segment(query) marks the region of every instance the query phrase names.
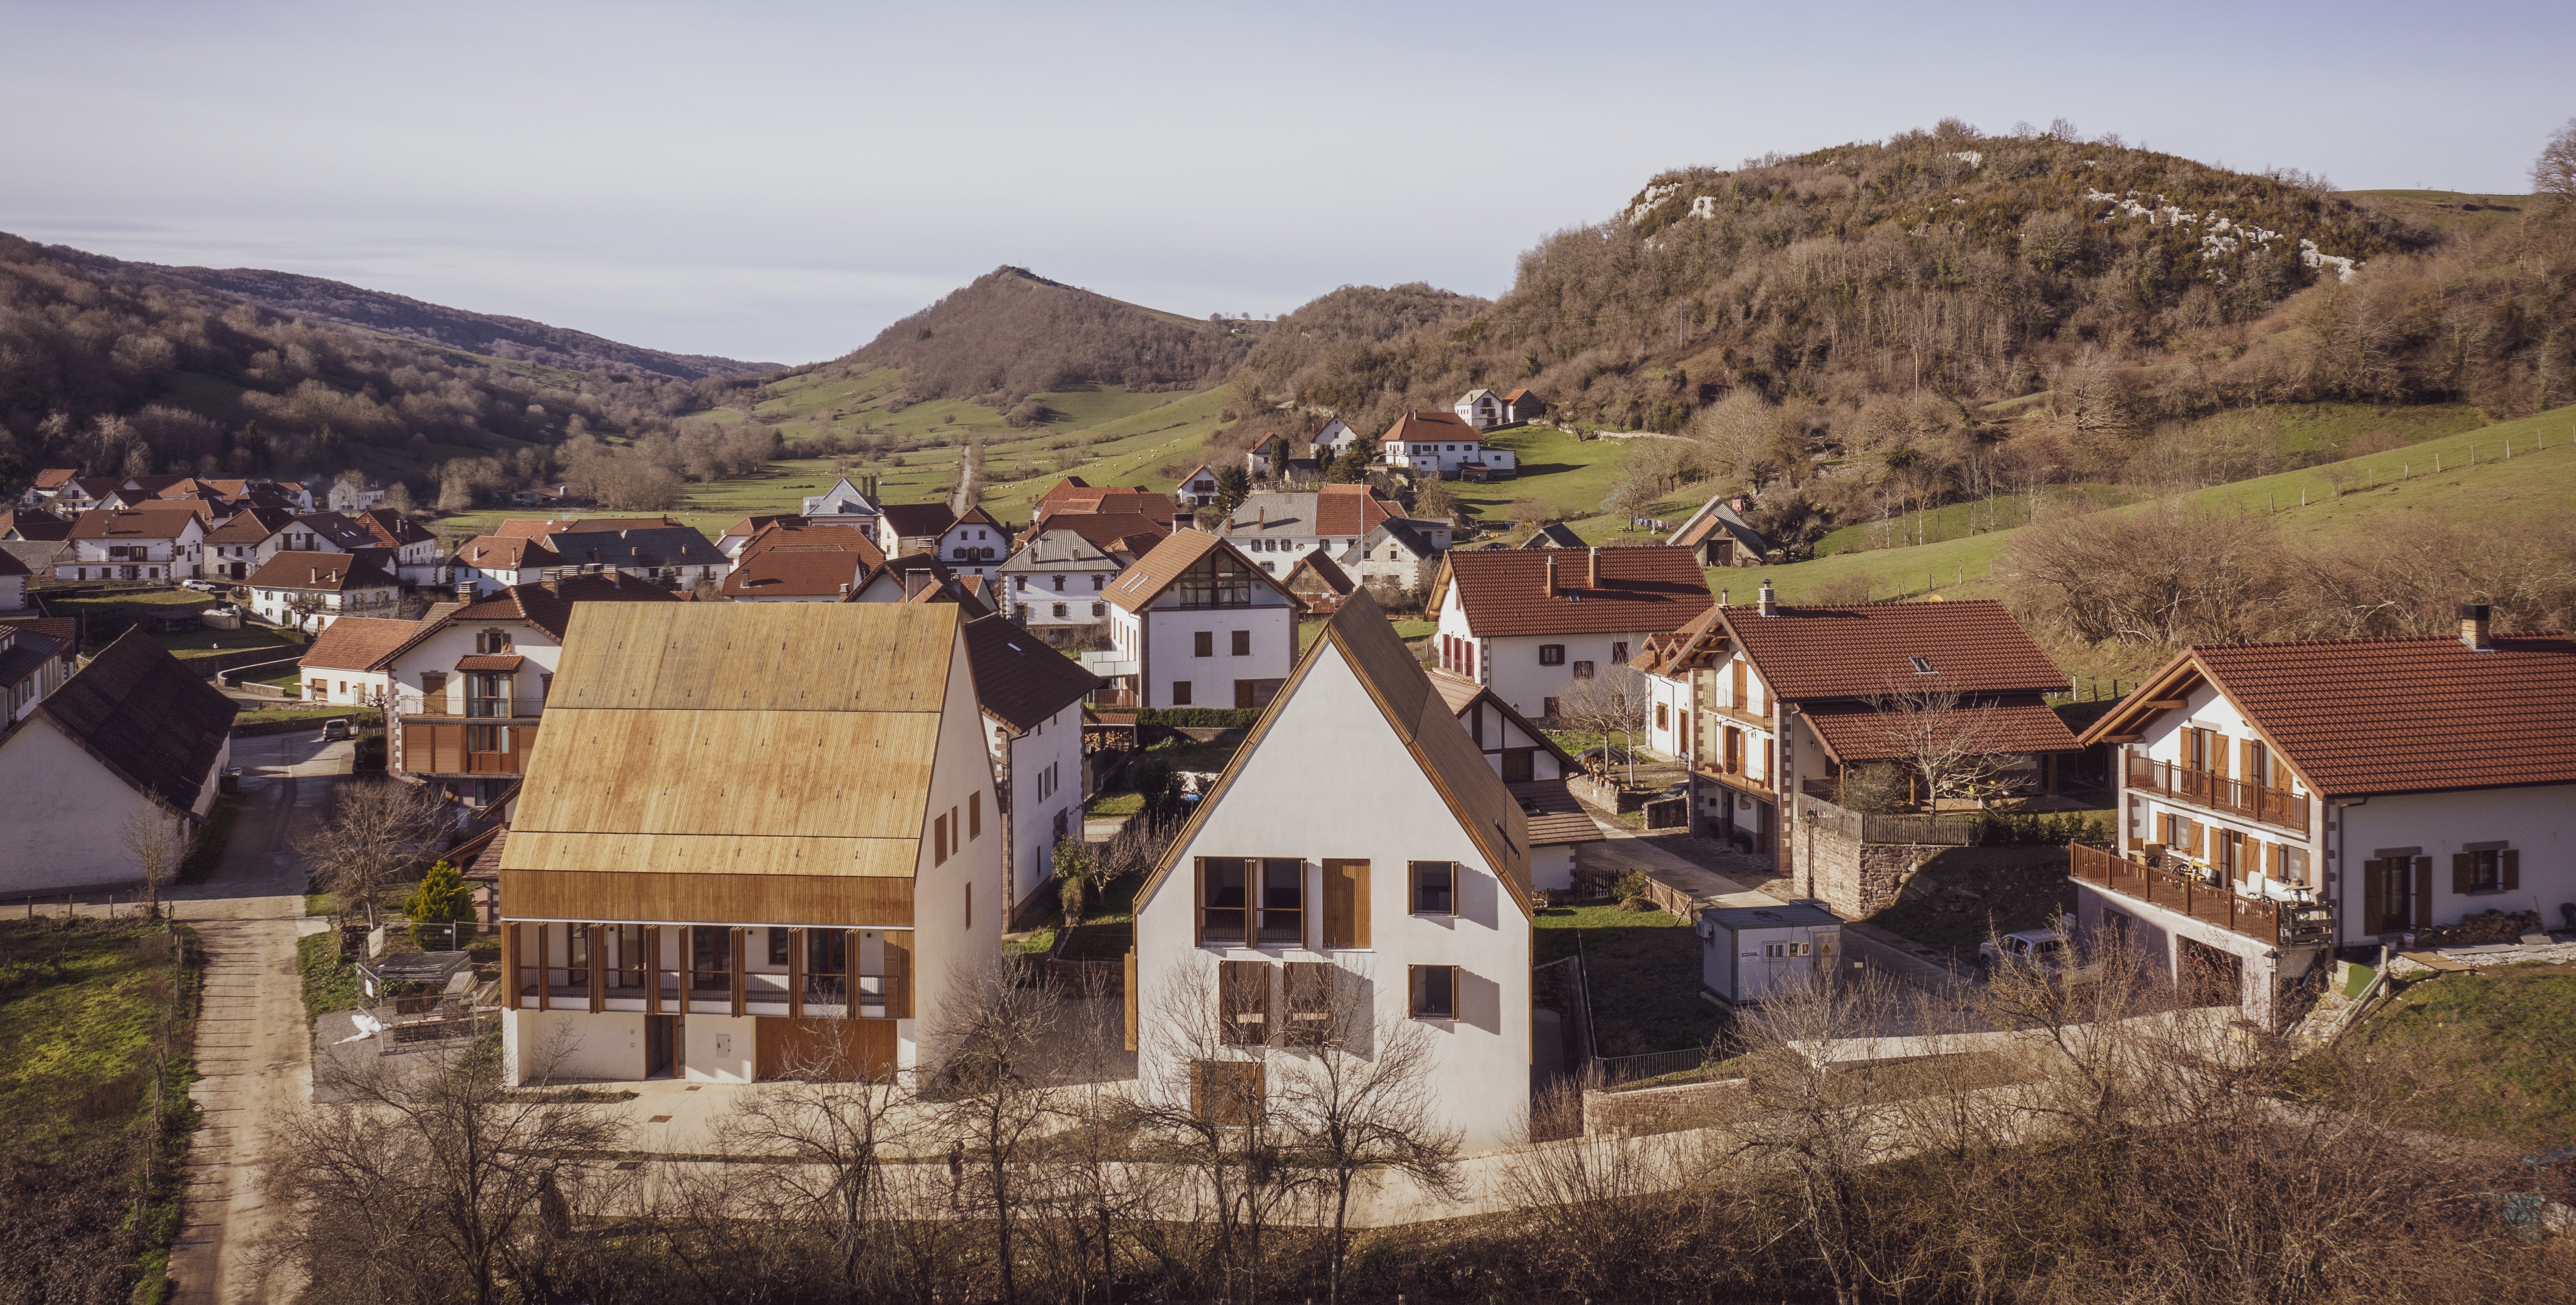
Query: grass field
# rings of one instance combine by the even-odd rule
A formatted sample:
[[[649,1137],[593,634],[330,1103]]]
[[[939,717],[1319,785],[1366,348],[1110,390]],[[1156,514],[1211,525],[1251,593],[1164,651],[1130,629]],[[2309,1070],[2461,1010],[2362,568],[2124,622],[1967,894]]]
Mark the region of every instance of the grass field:
[[[2272,515],[2292,540],[2339,540],[2369,533],[2404,532],[2415,522],[2434,520],[2455,524],[2492,516],[2563,513],[2576,503],[2576,407],[2565,407],[2524,419],[2430,439],[2403,448],[2185,493],[2179,499],[2191,510]],[[1864,577],[1873,600],[1936,594],[1951,598],[2000,597],[2000,589],[1990,575],[1997,556],[2016,536],[2017,527],[1910,547],[1860,552],[1765,568],[1784,601],[1806,601],[1819,589]],[[2146,511],[2140,504],[2112,511]]]
[[[299,649],[305,645],[301,641],[289,639],[270,628],[246,626],[235,630],[200,629],[155,636],[157,642],[178,657],[205,656],[257,648]]]
[[[2364,1058],[2396,1069],[2391,1081],[2374,1085],[2340,1080],[2323,1085],[2329,1094],[2380,1093],[2404,1123],[2452,1135],[2492,1139],[2537,1148],[2576,1144],[2576,1059],[2565,1050],[2576,1038],[2576,966],[2525,966],[2473,974],[2452,974],[2417,982],[2354,1031]]]
[[[1526,497],[1548,502],[1564,520],[1601,516],[1603,501],[1619,478],[1619,464],[1630,446],[1627,440],[1581,440],[1552,426],[1531,426],[1492,432],[1487,444],[1512,451],[1519,460],[1519,475],[1514,480],[1482,483],[1448,482],[1450,493],[1488,526],[1503,523],[1508,504]],[[1602,517],[1605,526],[1619,524]]]

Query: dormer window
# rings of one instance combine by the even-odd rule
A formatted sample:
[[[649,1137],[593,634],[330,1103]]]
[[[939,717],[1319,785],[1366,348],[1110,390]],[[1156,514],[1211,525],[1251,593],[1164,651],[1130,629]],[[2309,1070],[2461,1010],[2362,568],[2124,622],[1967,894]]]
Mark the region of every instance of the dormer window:
[[[1926,657],[1918,655],[1913,655],[1908,658],[1914,672],[1918,674],[1928,675],[1934,673],[1934,668]]]
[[[477,633],[476,639],[476,653],[485,655],[504,654],[511,651],[511,636],[506,630],[488,629]]]

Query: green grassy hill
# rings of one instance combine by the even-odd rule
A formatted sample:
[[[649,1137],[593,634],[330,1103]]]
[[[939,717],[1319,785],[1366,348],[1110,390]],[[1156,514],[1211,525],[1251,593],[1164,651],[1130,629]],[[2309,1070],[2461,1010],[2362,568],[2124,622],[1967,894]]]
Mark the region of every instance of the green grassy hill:
[[[2454,524],[2483,518],[2576,510],[2576,405],[2323,465],[2190,492],[2179,497],[2192,509],[2272,514],[2293,537],[2342,538],[2366,532],[2403,532],[2413,520],[2435,519]],[[1856,552],[1764,569],[1785,601],[1806,601],[1827,587],[1849,587],[1855,577],[1868,581],[1870,599],[1918,597],[1934,592],[1949,598],[2000,597],[2001,590],[1988,573],[2018,528],[2006,528],[1915,546]],[[1755,582],[1744,572],[1713,572],[1715,582],[1749,590]]]

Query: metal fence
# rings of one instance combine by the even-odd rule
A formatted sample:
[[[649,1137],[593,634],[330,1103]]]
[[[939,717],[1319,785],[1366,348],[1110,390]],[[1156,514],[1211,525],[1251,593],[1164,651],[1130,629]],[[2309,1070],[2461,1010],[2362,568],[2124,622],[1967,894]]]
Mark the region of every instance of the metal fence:
[[[1705,1049],[1689,1049],[1594,1059],[1587,1068],[1585,1085],[1589,1090],[1607,1091],[1671,1074],[1696,1070],[1709,1063]]]
[[[1795,819],[1853,842],[1868,844],[1898,844],[1968,846],[1977,843],[1982,823],[1979,813],[1934,815],[1868,814],[1853,811],[1811,794],[1802,791],[1793,795]]]

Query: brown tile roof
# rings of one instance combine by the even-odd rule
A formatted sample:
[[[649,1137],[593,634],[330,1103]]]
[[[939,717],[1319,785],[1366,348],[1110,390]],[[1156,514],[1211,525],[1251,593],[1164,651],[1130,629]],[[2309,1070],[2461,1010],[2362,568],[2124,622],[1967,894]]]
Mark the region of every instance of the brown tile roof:
[[[1967,695],[2064,691],[2069,681],[1999,602],[1979,601],[1881,603],[1841,606],[1779,606],[1772,617],[1761,616],[1757,607],[1738,605],[1721,609],[1720,620],[1730,637],[1746,652],[1770,691],[1785,700],[1864,698],[1900,689],[1931,685]],[[1917,672],[1909,659],[1920,656],[1933,668],[1929,676]]]
[[[632,568],[655,568],[689,566],[720,566],[729,561],[702,533],[688,526],[657,527],[567,532],[548,537],[547,546],[563,558],[566,565],[598,563],[602,565]]]
[[[1319,549],[1306,552],[1288,574],[1284,582],[1291,591],[1311,596],[1325,594],[1335,597],[1346,596],[1357,587],[1347,573],[1324,552]],[[1306,581],[1302,586],[1301,577]]]
[[[1506,403],[1515,404],[1532,394],[1528,388],[1517,388],[1510,391],[1503,396]]]
[[[296,518],[295,525],[332,543],[343,551],[354,552],[360,549],[382,546],[374,531],[335,510],[302,514]]]
[[[479,536],[460,545],[453,559],[454,564],[498,570],[559,567],[565,564],[563,559],[537,539],[496,536]]]
[[[372,534],[379,546],[397,549],[404,545],[432,540],[436,538],[414,522],[391,509],[375,508],[362,511],[351,518],[358,526]]]
[[[1907,748],[1886,729],[1877,710],[1868,702],[1838,701],[1804,705],[1802,711],[1835,759],[1843,764],[1899,759],[1909,754]],[[2009,695],[1987,703],[1993,731],[1989,745],[1997,752],[2014,754],[2075,751],[2081,746],[2061,718],[2036,695]]]
[[[1529,844],[1533,846],[1557,846],[1597,841],[1608,837],[1577,800],[1573,798],[1565,779],[1507,782],[1506,789],[1521,806],[1527,822]]]
[[[964,628],[968,656],[982,708],[1018,731],[1027,731],[1079,701],[1102,681],[1032,634],[999,615],[988,615],[969,622]]]
[[[564,636],[574,604],[589,602],[676,602],[674,594],[644,580],[618,573],[600,573],[564,577],[556,581],[520,583],[508,586],[490,596],[451,611],[443,620],[448,624],[514,619],[528,621],[560,641]]]
[[[22,727],[41,715],[134,787],[180,811],[190,811],[223,750],[238,706],[136,627],[121,636],[34,708]],[[117,831],[105,829],[100,836],[113,838]]]
[[[343,592],[353,589],[398,587],[398,581],[365,558],[349,554],[293,551],[280,551],[242,583],[258,588]]]
[[[1059,514],[1083,513],[1097,515],[1133,514],[1148,517],[1167,533],[1174,519],[1175,505],[1168,496],[1143,489],[1110,486],[1100,487],[1081,485],[1070,488],[1063,482],[1040,500],[1034,516],[1042,521]]]
[[[1141,611],[1191,567],[1221,549],[1230,555],[1250,573],[1252,579],[1289,596],[1292,603],[1299,601],[1276,579],[1264,573],[1219,537],[1196,531],[1179,531],[1157,544],[1110,583],[1107,592],[1109,601],[1130,612]]]
[[[195,505],[183,503],[156,504],[124,510],[94,509],[82,512],[73,523],[67,538],[76,540],[126,538],[175,539],[183,534],[189,522],[201,520]]]
[[[292,514],[265,507],[249,507],[238,511],[210,533],[205,542],[210,545],[231,546],[252,546],[263,542],[296,520]]]
[[[316,636],[299,662],[300,666],[350,670],[371,670],[420,632],[420,621],[349,616],[337,619]]]
[[[924,504],[886,504],[881,507],[882,517],[898,539],[934,536],[944,533],[958,518],[945,503]]]
[[[77,468],[49,468],[38,471],[33,482],[35,488],[39,490],[57,490],[72,480],[77,474]]]
[[[526,662],[526,657],[516,654],[475,654],[462,657],[455,663],[455,670],[463,672],[516,673]]]
[[[756,536],[767,527],[775,523],[805,524],[805,518],[797,514],[751,515],[729,527],[719,535],[719,541],[732,538]]]
[[[1479,442],[1482,438],[1481,434],[1463,419],[1448,411],[1419,411],[1403,414],[1381,438],[1381,444],[1404,441]]]
[[[769,550],[784,547],[802,549],[833,549],[857,554],[867,568],[872,569],[884,565],[885,556],[869,530],[855,524],[823,522],[810,524],[798,516],[774,519],[756,531],[743,546],[737,561],[747,561]]]
[[[1102,514],[1066,511],[1048,515],[1023,533],[1019,542],[1024,544],[1045,530],[1064,530],[1072,532],[1104,551],[1123,551],[1122,542],[1141,536],[1157,542],[1171,533],[1168,524],[1137,513]]]
[[[1444,559],[1441,579],[1434,585],[1434,607],[1446,602],[1453,582],[1471,632],[1478,637],[1670,631],[1701,615],[1715,603],[1704,574],[1688,551],[1665,547],[1599,548],[1582,554],[1566,550],[1448,552]],[[1548,596],[1546,577],[1553,566],[1557,594]],[[1600,588],[1589,584],[1596,563]]]
[[[68,539],[73,522],[43,512],[31,511],[23,512],[13,509],[5,514],[0,514],[0,534],[6,534],[13,530],[24,540],[31,542],[58,542]]]
[[[826,544],[795,543],[764,548],[755,556],[747,553],[723,581],[720,592],[730,597],[837,596],[860,585],[875,568],[860,551]]]
[[[2196,675],[2210,680],[2314,790],[2333,797],[2576,782],[2576,637],[2552,633],[2492,636],[2492,651],[2476,653],[2451,636],[2192,647],[2086,732],[2087,743],[2130,731],[2155,710],[2145,704],[2164,699]]]

